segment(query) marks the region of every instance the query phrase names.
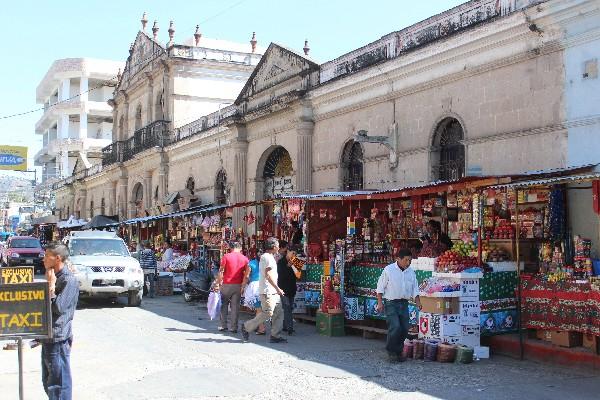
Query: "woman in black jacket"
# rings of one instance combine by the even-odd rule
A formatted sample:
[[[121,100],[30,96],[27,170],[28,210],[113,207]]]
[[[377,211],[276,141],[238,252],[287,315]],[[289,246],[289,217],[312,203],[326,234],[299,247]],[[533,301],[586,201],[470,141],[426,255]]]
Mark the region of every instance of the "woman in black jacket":
[[[292,335],[294,331],[292,314],[294,305],[294,300],[297,288],[296,285],[296,276],[289,261],[297,255],[294,251],[288,250],[286,255],[279,260],[277,264],[278,281],[277,284],[284,292],[284,294],[281,298],[284,314],[284,321],[283,330],[288,332],[289,335]]]

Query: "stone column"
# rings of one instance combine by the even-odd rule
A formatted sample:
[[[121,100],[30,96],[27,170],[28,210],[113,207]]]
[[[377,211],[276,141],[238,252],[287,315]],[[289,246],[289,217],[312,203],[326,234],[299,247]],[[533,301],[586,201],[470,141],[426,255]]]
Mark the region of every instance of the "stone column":
[[[173,70],[165,61],[164,66],[164,74],[166,75],[166,79],[164,81],[164,101],[166,106],[165,111],[164,120],[171,121],[170,125],[170,129],[175,128],[174,124],[175,122],[173,106],[172,97],[174,81]]]
[[[118,213],[121,220],[127,219],[128,213],[127,203],[128,179],[127,177],[121,177],[118,184],[119,186],[119,198]]]
[[[230,203],[234,204],[247,201],[247,161],[248,145],[246,128],[244,125],[238,124],[229,127],[233,134],[233,139],[230,145],[234,157],[233,176],[233,192],[231,196]],[[242,226],[243,220],[243,208],[234,208],[233,225],[236,229]]]
[[[109,196],[109,200],[108,215],[114,215],[118,214],[117,195],[117,191],[118,181],[112,181],[110,183]]]
[[[168,193],[168,162],[162,161],[159,167],[158,186],[159,184],[159,204],[161,204]]]
[[[146,125],[147,125],[155,121],[156,116],[153,115],[154,108],[153,105],[153,99],[154,95],[153,86],[153,79],[151,73],[146,73],[146,75],[148,79],[148,87],[147,91],[148,95],[147,104],[147,118]]]
[[[143,178],[144,194],[144,208],[149,211],[152,207],[152,171],[146,171],[144,174]]]
[[[78,218],[83,219],[87,218],[87,193],[85,188],[80,188],[78,191],[79,207],[80,217]]]
[[[299,121],[296,129],[297,135],[297,158],[295,192],[299,194],[310,194],[312,191],[312,174],[313,160],[312,162],[313,147],[312,143],[314,128],[312,109],[307,102],[302,100],[299,113]]]

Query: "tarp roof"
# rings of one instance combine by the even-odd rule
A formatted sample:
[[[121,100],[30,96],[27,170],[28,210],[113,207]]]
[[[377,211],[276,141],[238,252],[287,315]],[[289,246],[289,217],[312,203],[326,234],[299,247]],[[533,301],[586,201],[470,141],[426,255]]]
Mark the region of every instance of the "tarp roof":
[[[89,222],[82,227],[85,229],[93,229],[117,226],[119,225],[118,216],[116,220],[114,217],[115,216],[95,215]]]

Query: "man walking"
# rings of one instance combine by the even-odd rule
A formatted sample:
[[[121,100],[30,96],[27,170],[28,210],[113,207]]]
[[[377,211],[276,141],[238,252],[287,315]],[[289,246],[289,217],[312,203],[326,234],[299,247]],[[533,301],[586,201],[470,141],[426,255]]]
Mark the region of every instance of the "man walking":
[[[282,307],[284,314],[283,330],[286,331],[289,335],[293,335],[293,311],[294,301],[297,289],[296,283],[297,281],[296,276],[292,268],[291,261],[296,255],[295,251],[288,250],[285,256],[277,262],[278,286],[284,291],[285,295],[281,296]]]
[[[155,288],[157,276],[157,261],[154,252],[151,248],[150,243],[147,239],[142,243],[143,249],[140,254],[139,261],[144,273],[144,289],[146,286],[147,280],[149,284],[148,294],[150,298],[155,298]]]
[[[249,341],[249,332],[253,332],[262,324],[271,317],[271,343],[284,343],[288,341],[280,336],[283,325],[283,312],[281,302],[281,298],[285,293],[277,284],[277,265],[274,256],[279,250],[279,243],[277,239],[273,238],[268,238],[265,243],[265,252],[261,257],[259,264],[259,291],[261,303],[261,312],[251,320],[245,322],[242,326],[242,334],[244,341]]]
[[[241,294],[245,288],[247,281],[247,277],[249,274],[249,260],[241,253],[242,247],[239,242],[233,242],[229,244],[231,252],[223,256],[220,266],[219,274],[217,282],[220,288],[221,298],[221,303],[220,324],[219,331],[227,331],[228,313],[229,306],[231,303],[231,332],[236,333],[238,329],[238,323]]]
[[[391,362],[402,362],[406,360],[402,355],[405,340],[407,336],[409,328],[409,318],[408,305],[409,299],[414,298],[418,308],[421,309],[418,284],[414,270],[410,266],[412,255],[409,249],[401,249],[396,258],[396,262],[385,267],[378,281],[376,292],[377,298],[377,312],[381,313],[385,311],[388,329],[386,347]]]
[[[72,400],[72,381],[70,365],[70,356],[73,339],[72,322],[78,299],[79,289],[78,281],[71,271],[65,267],[64,263],[68,257],[68,250],[66,246],[61,244],[47,246],[43,260],[46,271],[46,276],[49,286],[49,293],[51,300],[52,322],[53,335],[51,339],[42,340],[42,381],[44,389],[50,400]]]

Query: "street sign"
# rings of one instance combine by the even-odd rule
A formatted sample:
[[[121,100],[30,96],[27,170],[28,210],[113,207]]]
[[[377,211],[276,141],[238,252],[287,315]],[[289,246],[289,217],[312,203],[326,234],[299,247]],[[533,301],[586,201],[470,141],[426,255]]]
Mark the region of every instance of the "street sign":
[[[32,283],[34,278],[34,267],[5,267],[0,270],[0,284],[4,285],[9,284]]]
[[[0,170],[10,170],[23,171],[27,170],[27,154],[28,148],[21,146],[16,146],[0,145]]]
[[[15,338],[50,338],[52,334],[51,325],[52,325],[51,306],[47,282],[35,282],[28,283],[0,285],[0,339]]]

